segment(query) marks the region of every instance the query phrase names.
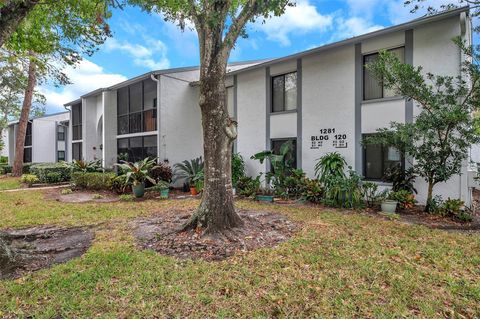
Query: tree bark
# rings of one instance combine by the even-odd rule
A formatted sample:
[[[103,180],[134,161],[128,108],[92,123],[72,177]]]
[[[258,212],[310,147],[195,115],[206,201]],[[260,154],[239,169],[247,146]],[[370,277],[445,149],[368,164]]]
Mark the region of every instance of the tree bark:
[[[14,163],[12,171],[12,175],[17,177],[22,175],[23,169],[24,146],[27,127],[32,103],[33,95],[36,83],[36,65],[34,60],[30,59],[28,71],[28,81],[19,122],[19,126],[16,138]]]
[[[425,212],[431,212],[431,202],[433,198],[433,189],[434,185],[433,182],[429,181],[428,182],[427,199],[426,205],[425,208]]]
[[[39,0],[31,0],[21,1],[16,0],[12,1],[6,1],[9,3],[0,8],[0,48],[4,43],[11,35],[15,31],[18,26],[32,9],[38,4]]]
[[[203,52],[206,57],[202,64],[200,74],[200,85],[199,104],[201,109],[204,147],[204,188],[201,202],[196,212],[185,226],[183,230],[201,228],[207,233],[213,233],[244,225],[235,210],[232,190],[231,169],[232,144],[236,137],[236,122],[229,118],[225,97],[226,93],[225,84],[226,63],[227,59],[215,50],[216,44],[209,43],[210,39],[203,43]]]

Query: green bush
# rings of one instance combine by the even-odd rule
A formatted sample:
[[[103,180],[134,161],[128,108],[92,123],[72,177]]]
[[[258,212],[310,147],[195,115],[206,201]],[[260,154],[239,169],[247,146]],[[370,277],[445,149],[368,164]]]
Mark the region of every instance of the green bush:
[[[37,165],[39,164],[29,163],[24,163],[22,167],[22,173],[25,174],[31,174],[31,168],[33,165]]]
[[[172,169],[168,163],[159,163],[153,167],[149,170],[149,174],[156,182],[161,181],[171,182],[172,180],[173,174]]]
[[[310,202],[315,203],[319,203],[323,200],[324,190],[319,180],[317,179],[310,179],[306,178],[305,180],[305,184],[302,193],[302,198]]]
[[[6,156],[0,156],[0,165],[3,164],[7,164],[8,162],[8,157]]]
[[[239,179],[237,183],[236,188],[238,195],[244,196],[247,197],[254,197],[259,189],[260,189],[260,176],[257,176],[255,179],[251,177],[245,176]]]
[[[34,184],[39,182],[39,180],[37,176],[36,175],[28,174],[23,174],[21,178],[21,182],[26,184],[30,187]]]
[[[457,199],[453,199],[449,198],[446,200],[437,207],[437,213],[443,216],[449,217],[465,222],[471,222],[473,219],[472,215],[463,208],[464,204],[463,200]]]
[[[69,167],[64,163],[41,163],[39,164],[34,164],[29,167],[30,173],[38,176],[40,182],[45,183],[55,183],[69,181],[71,176],[71,171]]]
[[[8,174],[12,172],[12,166],[8,165],[0,165],[0,175]]]
[[[111,190],[113,185],[114,181],[117,177],[115,173],[86,172],[85,172],[74,172],[71,176],[71,180],[72,184],[76,187],[81,188],[92,190]]]
[[[284,177],[281,183],[277,183],[281,179],[274,179],[273,182],[276,194],[284,199],[297,199],[301,197],[304,190],[305,189],[306,179],[305,173],[300,169],[293,169],[288,175]]]
[[[388,195],[388,199],[397,201],[399,204],[400,208],[405,209],[409,209],[413,208],[413,207],[417,201],[416,201],[414,196],[410,191],[406,190],[401,190],[392,192]]]
[[[126,176],[124,175],[119,175],[121,176],[116,176],[112,181],[112,190],[116,192],[118,194],[122,194],[126,192],[130,187],[126,182]]]
[[[243,158],[239,153],[235,153],[233,154],[232,155],[232,160],[231,164],[232,168],[231,170],[232,174],[232,183],[235,188],[239,179],[245,176],[245,163]]]

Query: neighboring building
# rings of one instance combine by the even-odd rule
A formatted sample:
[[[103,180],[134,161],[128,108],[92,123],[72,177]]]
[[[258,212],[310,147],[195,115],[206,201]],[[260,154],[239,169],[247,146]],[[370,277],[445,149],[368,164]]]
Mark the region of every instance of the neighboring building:
[[[83,96],[79,99],[65,104],[70,110],[71,116],[68,142],[72,151],[68,155],[67,160],[79,159],[92,160],[102,160],[104,167],[111,168],[120,159],[136,161],[151,155],[173,163],[200,156],[202,152],[201,118],[198,103],[198,88],[189,85],[199,79],[199,67],[187,67],[150,72],[107,88],[98,89]],[[265,61],[250,61],[230,64],[228,68],[233,71]]]
[[[65,161],[68,153],[68,144],[66,143],[68,135],[69,112],[58,113],[30,119],[28,123],[25,140],[24,157],[24,163],[36,163]],[[6,133],[8,142],[8,150],[9,164],[13,164],[15,153],[15,141],[18,128],[18,121],[9,123],[8,129]]]

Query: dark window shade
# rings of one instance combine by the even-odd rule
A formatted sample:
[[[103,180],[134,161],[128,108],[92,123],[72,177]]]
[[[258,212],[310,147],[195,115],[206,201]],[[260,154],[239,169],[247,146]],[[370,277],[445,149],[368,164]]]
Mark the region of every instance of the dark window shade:
[[[279,77],[274,77],[272,80],[272,112],[280,112],[284,110],[284,76],[277,76]]]
[[[156,108],[157,87],[157,83],[150,79],[146,79],[148,80],[144,80],[144,110],[149,110],[155,108]]]
[[[129,133],[137,133],[142,132],[142,113],[140,112],[138,113],[134,113],[129,115]]]
[[[82,106],[81,104],[77,104],[72,106],[71,111],[72,109],[72,134],[73,132],[72,140],[81,140],[82,138]]]
[[[57,140],[60,141],[65,141],[65,127],[60,125],[60,126],[57,127]]]
[[[124,87],[126,88],[120,88],[117,92],[117,104],[118,106],[117,111],[119,116],[122,115],[128,114],[129,110],[128,107],[129,101],[128,94],[128,87]]]
[[[24,148],[24,152],[23,161],[25,163],[31,163],[32,161],[32,148],[30,147],[26,148]]]
[[[80,142],[76,142],[78,143],[72,143],[72,159],[75,160],[81,160],[83,159],[82,148],[82,143]]]
[[[363,79],[363,90],[364,100],[377,99],[387,97],[392,97],[396,94],[391,90],[386,89],[383,85],[382,81],[377,79],[368,69],[366,66],[370,63],[374,62],[378,59],[379,55],[378,53],[372,53],[374,54],[365,55],[363,59],[364,64]],[[404,62],[404,47],[388,50],[391,53],[398,57],[401,62]]]
[[[31,146],[32,144],[32,123],[28,121],[27,126],[25,138],[24,146]]]
[[[142,98],[142,86],[143,88],[142,81],[138,83],[134,84],[129,87],[129,99],[130,105],[129,103],[130,108],[129,109],[130,113],[137,112],[141,111],[143,103]]]
[[[364,146],[364,157],[363,170],[365,179],[370,180],[383,180],[386,170],[392,167],[397,166],[404,166],[402,157],[398,150],[393,147],[389,146],[385,146],[376,144],[369,144]],[[364,135],[363,137],[364,139],[369,135]]]

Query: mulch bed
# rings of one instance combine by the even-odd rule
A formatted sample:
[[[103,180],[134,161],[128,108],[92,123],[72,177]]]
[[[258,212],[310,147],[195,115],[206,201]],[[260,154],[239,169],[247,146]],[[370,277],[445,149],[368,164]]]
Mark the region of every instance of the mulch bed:
[[[203,259],[208,261],[221,260],[229,257],[237,253],[242,253],[264,247],[272,247],[287,240],[300,228],[281,214],[268,212],[256,212],[240,210],[239,215],[245,223],[243,227],[237,228],[215,235],[204,235],[199,231],[178,231],[191,215],[191,213],[179,212],[172,212],[147,218],[140,218],[133,221],[134,234],[139,242],[140,246],[146,249],[152,249],[162,254],[175,257],[179,259]]]
[[[54,264],[62,263],[84,254],[91,245],[94,238],[94,233],[92,229],[83,227],[62,228],[51,226],[40,226],[31,228],[19,229],[10,229],[0,231],[0,237],[6,246],[0,247],[0,279],[9,278],[16,278],[27,272],[42,269],[50,266]]]
[[[61,189],[53,189],[45,191],[45,197],[48,199],[68,203],[81,203],[92,202],[105,203],[114,202],[119,200],[118,195],[112,192],[106,191],[98,191],[76,190],[72,193],[63,195]],[[100,198],[94,198],[99,195],[103,196]]]

